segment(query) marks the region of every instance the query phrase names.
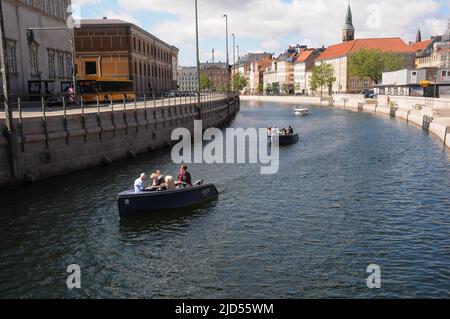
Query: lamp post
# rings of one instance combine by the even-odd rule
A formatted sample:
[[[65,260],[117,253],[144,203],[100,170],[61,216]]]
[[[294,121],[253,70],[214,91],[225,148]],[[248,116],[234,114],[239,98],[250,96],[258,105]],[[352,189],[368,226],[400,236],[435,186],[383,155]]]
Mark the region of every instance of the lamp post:
[[[197,70],[197,77],[198,103],[198,107],[200,113],[201,107],[201,94],[200,75],[200,64],[199,45],[199,37],[198,18],[198,9],[197,0],[195,0],[195,14],[196,34],[196,50]]]
[[[235,62],[236,64],[235,55],[235,44],[236,40],[235,42],[236,38],[234,33],[232,34],[233,42],[233,77],[235,74]]]
[[[37,27],[35,28],[27,28],[27,31],[64,31],[68,33],[69,33],[72,52],[72,82],[74,93],[75,96],[77,94],[76,81],[75,59],[75,45],[74,32],[72,32],[70,28],[64,27]]]
[[[226,61],[227,79],[227,96],[228,96],[230,89],[230,78],[229,61],[229,57],[228,38],[228,18],[227,14],[224,14],[223,17],[225,18],[226,26]]]

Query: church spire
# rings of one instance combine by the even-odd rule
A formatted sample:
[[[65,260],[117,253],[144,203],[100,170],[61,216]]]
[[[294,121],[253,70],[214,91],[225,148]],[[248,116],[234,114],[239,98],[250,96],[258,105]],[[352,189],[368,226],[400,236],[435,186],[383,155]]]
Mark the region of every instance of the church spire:
[[[422,41],[422,37],[420,27],[417,32],[416,38],[416,42],[420,42]]]
[[[355,29],[353,25],[352,13],[350,4],[349,2],[347,13],[345,20],[345,25],[343,31],[343,42],[351,41],[354,40],[355,36]]]

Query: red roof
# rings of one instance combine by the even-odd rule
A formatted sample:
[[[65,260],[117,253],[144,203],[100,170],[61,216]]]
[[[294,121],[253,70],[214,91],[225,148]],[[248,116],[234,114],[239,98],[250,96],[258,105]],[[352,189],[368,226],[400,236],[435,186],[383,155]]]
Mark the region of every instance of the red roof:
[[[424,50],[431,44],[432,44],[433,40],[431,39],[428,40],[414,43],[413,43],[409,46],[412,48],[417,52],[420,52]]]
[[[351,41],[345,42],[328,47],[316,60],[324,60],[336,58],[340,57],[345,56],[351,53],[356,52],[362,49],[378,49],[384,52],[403,53],[407,54],[416,53],[417,51],[405,43],[402,39],[398,38],[374,38],[370,39],[359,39]]]
[[[314,52],[314,50],[303,50],[298,56],[296,60],[297,63],[302,63],[306,62],[309,58]]]

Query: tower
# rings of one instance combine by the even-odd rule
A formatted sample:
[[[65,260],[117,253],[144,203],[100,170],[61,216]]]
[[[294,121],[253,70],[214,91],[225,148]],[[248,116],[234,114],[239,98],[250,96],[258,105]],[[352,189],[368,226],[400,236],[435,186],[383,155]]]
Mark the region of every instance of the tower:
[[[421,42],[422,40],[421,32],[420,27],[417,32],[416,38],[416,42]]]
[[[348,8],[347,15],[345,19],[345,25],[343,31],[343,42],[346,42],[351,41],[355,39],[355,29],[353,25],[352,18],[352,13],[351,8],[349,3]]]
[[[215,61],[215,51],[213,47],[212,52],[212,63],[216,62]]]

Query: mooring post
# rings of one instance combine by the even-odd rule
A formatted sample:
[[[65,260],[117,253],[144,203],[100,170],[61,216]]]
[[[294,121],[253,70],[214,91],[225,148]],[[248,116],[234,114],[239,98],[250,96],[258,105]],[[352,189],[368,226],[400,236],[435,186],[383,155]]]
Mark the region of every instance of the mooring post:
[[[84,141],[87,142],[87,134],[86,123],[85,116],[84,103],[82,95],[80,98],[81,107],[82,117],[82,125],[84,132]]]
[[[100,130],[99,135],[99,139],[102,140],[102,133],[103,131],[101,119],[101,112],[100,107],[99,98],[100,97],[96,96],[97,114],[97,123],[99,127]]]
[[[147,104],[146,94],[144,94],[144,117],[146,124],[146,130],[148,131],[149,128],[148,125],[149,124],[148,121]]]
[[[135,95],[134,106],[134,114],[136,125],[136,132],[138,132],[139,126],[137,112],[137,98]]]
[[[42,122],[43,120],[42,127],[43,125],[45,139],[46,149],[50,148],[49,147],[48,134],[47,122],[46,117],[46,107],[44,98],[42,95],[41,99],[42,117]]]
[[[21,149],[23,153],[25,150],[24,143],[25,143],[24,139],[23,122],[23,117],[22,110],[21,99],[19,96],[17,99],[19,115],[20,134],[21,138]]]
[[[69,132],[68,128],[67,113],[67,107],[66,100],[63,96],[62,100],[63,102],[63,123],[66,135],[66,145],[69,145]]]
[[[111,112],[111,121],[113,128],[113,135],[115,138],[116,134],[116,129],[114,113],[114,105],[112,100],[112,98],[110,102]]]
[[[126,128],[126,135],[128,135],[128,125],[126,113],[126,101],[124,98],[123,103],[123,118]]]

